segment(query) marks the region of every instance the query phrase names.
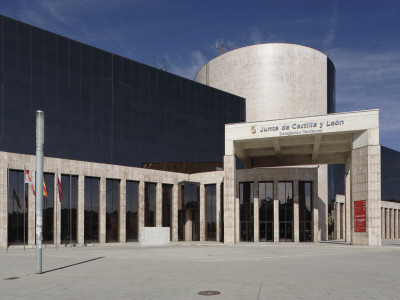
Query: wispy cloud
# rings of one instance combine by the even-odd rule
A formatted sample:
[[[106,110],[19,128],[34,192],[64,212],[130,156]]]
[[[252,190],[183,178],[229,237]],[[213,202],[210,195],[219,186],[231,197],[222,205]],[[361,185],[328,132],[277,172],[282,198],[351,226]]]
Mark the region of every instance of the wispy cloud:
[[[329,23],[329,28],[326,35],[324,40],[323,41],[323,45],[326,49],[327,48],[331,47],[333,41],[334,41],[336,34],[335,27],[336,29],[337,15],[337,3],[334,3],[334,6],[332,16]]]
[[[394,52],[394,51],[379,53],[352,51],[337,49],[331,52],[331,57],[336,67],[336,73],[337,111],[348,111],[380,108],[381,135],[387,145],[400,150],[400,140],[396,139],[400,130],[400,90],[399,86],[400,78],[400,51]]]
[[[173,57],[167,54],[166,56],[167,64],[167,71],[178,75],[186,78],[193,79],[200,68],[207,62],[207,58],[204,56],[200,50],[195,50],[191,52],[190,56],[187,60],[180,58]]]

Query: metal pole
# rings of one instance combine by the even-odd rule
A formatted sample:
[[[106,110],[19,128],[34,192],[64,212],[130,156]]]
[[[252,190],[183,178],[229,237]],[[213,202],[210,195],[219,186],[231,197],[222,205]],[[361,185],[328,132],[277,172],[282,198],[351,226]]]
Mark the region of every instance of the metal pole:
[[[37,111],[36,114],[36,273],[41,275],[42,271],[42,253],[43,221],[43,175],[44,153],[44,111]]]
[[[69,195],[69,212],[70,222],[69,226],[70,232],[70,246],[72,249],[72,211],[71,196],[72,186],[71,188],[72,182],[71,176],[71,172],[70,170],[70,174]]]
[[[57,232],[58,226],[58,219],[57,215],[58,213],[57,204],[59,196],[58,193],[58,184],[57,186],[58,180],[58,169],[56,169],[56,173],[55,186],[56,187],[55,190],[56,195],[55,206],[55,218],[56,216],[55,225],[55,244],[56,250],[58,247],[58,242],[57,244],[58,236]]]
[[[7,166],[7,203],[8,201],[7,205],[9,205],[9,192],[10,194],[9,189],[9,163]],[[6,251],[8,252],[8,233],[7,231],[6,247]]]
[[[24,166],[24,171],[23,180],[24,178],[23,183],[24,181],[23,185],[24,189],[23,188],[24,192],[23,194],[24,200],[24,208],[23,206],[24,211],[24,215],[23,230],[24,249],[25,252],[25,245],[26,247],[25,238],[25,224],[26,220],[25,216],[26,208],[26,196],[25,192],[26,194],[25,187],[25,164]]]

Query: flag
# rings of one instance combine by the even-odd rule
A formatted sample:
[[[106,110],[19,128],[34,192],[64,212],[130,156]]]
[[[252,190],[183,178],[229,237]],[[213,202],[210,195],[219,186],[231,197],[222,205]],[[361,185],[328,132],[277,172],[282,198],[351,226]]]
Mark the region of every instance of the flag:
[[[62,190],[60,177],[59,177],[57,173],[57,185],[59,196],[59,200],[61,204],[62,196]]]
[[[19,198],[15,191],[14,187],[13,190],[13,198],[17,203],[19,209],[21,209],[20,199]]]
[[[29,175],[27,171],[25,167],[25,183],[28,183],[30,185],[34,196],[36,196],[36,194],[32,181],[29,176]]]
[[[43,180],[43,195],[44,197],[48,197],[47,189],[45,184],[44,177]]]

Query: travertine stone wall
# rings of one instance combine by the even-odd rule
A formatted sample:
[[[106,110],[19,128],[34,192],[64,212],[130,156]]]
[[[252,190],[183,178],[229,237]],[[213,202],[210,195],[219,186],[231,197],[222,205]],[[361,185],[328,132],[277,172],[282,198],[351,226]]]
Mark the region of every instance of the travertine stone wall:
[[[361,245],[377,246],[381,245],[381,220],[380,216],[381,200],[381,190],[380,186],[381,182],[380,146],[366,146],[352,150],[352,167],[351,172],[352,192],[352,202],[360,200],[366,200],[366,232],[355,232],[354,223],[352,226],[352,244]],[[352,210],[354,216],[354,204]]]
[[[246,98],[246,122],[252,121],[289,118],[300,116],[319,115],[327,113],[327,79],[327,55],[314,49],[300,45],[288,44],[274,44],[270,43],[249,46],[236,49],[216,57],[207,63],[200,69],[195,77],[195,81],[223,90],[242,97]]]
[[[394,202],[385,201],[381,201],[381,225],[382,239],[398,239],[400,238],[399,234],[400,230],[400,221],[399,219],[400,215],[399,210],[400,212],[400,203]]]
[[[236,187],[235,189],[236,181],[236,159],[234,155],[229,156],[224,156],[224,240],[225,244],[233,244],[236,242],[235,229],[235,213]]]

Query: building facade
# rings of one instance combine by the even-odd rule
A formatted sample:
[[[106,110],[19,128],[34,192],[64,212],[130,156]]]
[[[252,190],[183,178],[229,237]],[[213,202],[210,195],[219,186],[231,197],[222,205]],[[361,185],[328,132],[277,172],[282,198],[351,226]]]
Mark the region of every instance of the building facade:
[[[0,247],[35,243],[35,197],[31,187],[25,181],[25,170],[35,183],[35,110],[45,111],[45,144],[44,181],[48,191],[44,199],[44,243],[51,245],[86,244],[140,241],[140,230],[149,227],[159,228],[168,227],[170,241],[215,241],[230,244],[240,242],[317,242],[328,238],[328,205],[327,164],[346,163],[343,217],[344,239],[354,244],[378,245],[388,230],[381,227],[383,209],[394,210],[385,220],[393,220],[393,237],[398,230],[395,208],[381,203],[380,156],[378,113],[374,111],[355,114],[370,117],[372,125],[358,128],[340,123],[349,116],[334,115],[335,105],[335,67],[325,54],[304,46],[285,44],[266,44],[241,48],[219,56],[202,67],[193,81],[133,61],[5,17],[0,16],[1,36],[0,175]],[[354,201],[365,201],[365,232],[355,232]],[[365,175],[357,164],[373,166]],[[371,182],[372,190],[365,190],[364,180]],[[245,168],[237,170],[236,165],[242,164]]]

